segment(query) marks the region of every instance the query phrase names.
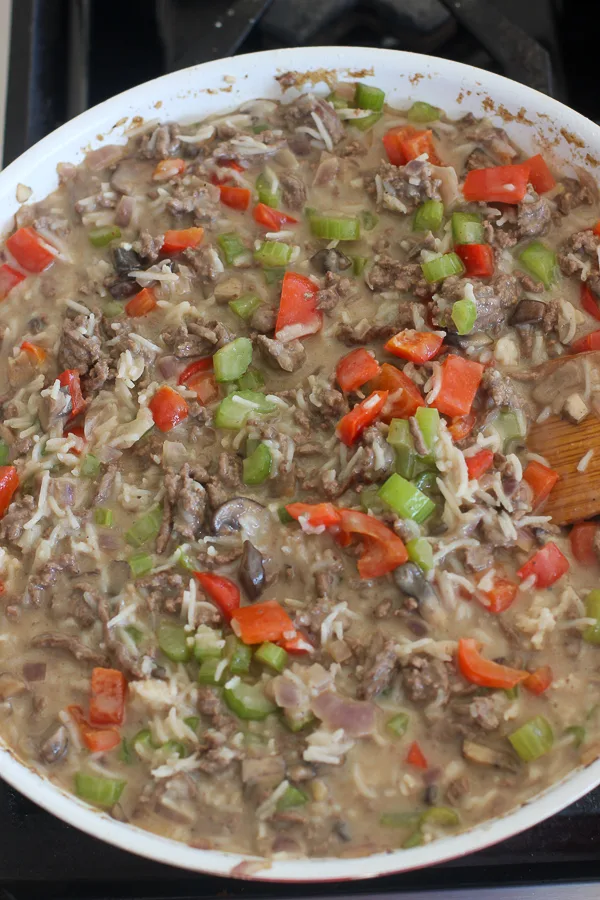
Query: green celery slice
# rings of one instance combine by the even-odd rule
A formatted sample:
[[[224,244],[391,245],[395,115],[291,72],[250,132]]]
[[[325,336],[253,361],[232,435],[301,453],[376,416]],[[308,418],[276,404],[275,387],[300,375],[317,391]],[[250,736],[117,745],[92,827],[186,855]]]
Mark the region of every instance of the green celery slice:
[[[225,655],[229,661],[228,667],[232,675],[246,675],[250,670],[252,655],[252,651],[250,646],[246,645],[233,635],[226,638]]]
[[[157,505],[135,522],[125,534],[125,538],[128,543],[135,547],[140,547],[148,541],[157,538],[162,520],[162,509]]]
[[[551,750],[554,742],[552,729],[546,718],[539,714],[508,735],[508,739],[521,760],[525,762],[533,762]]]
[[[228,305],[233,312],[243,320],[248,320],[256,309],[263,303],[262,298],[255,294],[249,293],[241,296],[238,299],[230,301]]]
[[[280,190],[272,191],[272,183],[266,174],[261,173],[256,180],[256,188],[260,202],[272,208],[278,208],[280,200]]]
[[[453,212],[451,219],[452,231],[453,239],[455,244],[478,244],[483,243],[484,235],[484,230],[481,218],[478,214],[465,212]]]
[[[385,92],[378,88],[360,82],[356,84],[354,100],[355,107],[362,109],[368,109],[378,112],[382,110],[385,102]]]
[[[243,482],[247,485],[255,485],[262,484],[270,475],[272,464],[272,456],[270,451],[265,443],[259,443],[255,450],[242,462],[243,476]]]
[[[105,247],[112,241],[121,237],[121,231],[119,227],[115,225],[110,226],[106,226],[93,229],[88,232],[88,238],[93,247],[100,248]]]
[[[239,337],[217,350],[213,357],[213,364],[215,379],[219,383],[235,381],[246,372],[252,360],[253,349],[251,339],[244,337]]]
[[[411,519],[420,524],[431,515],[435,508],[435,503],[414,485],[400,475],[396,473],[389,477],[379,490],[379,496],[386,503],[402,518]]]
[[[434,200],[427,200],[416,210],[413,221],[413,230],[419,232],[437,231],[442,226],[444,211],[444,206],[442,201]]]
[[[225,666],[217,679],[217,670],[223,661],[213,658],[207,658],[202,662],[198,672],[198,679],[199,683],[214,686],[223,684],[227,677],[227,671]]]
[[[540,241],[534,241],[519,253],[519,259],[534,277],[541,281],[546,289],[549,289],[556,280],[558,272],[557,266],[556,253]]]
[[[315,214],[311,216],[309,221],[311,232],[315,237],[326,240],[340,240],[345,241],[360,239],[360,222],[358,217],[336,216],[328,216]]]
[[[269,268],[285,266],[289,263],[292,253],[292,247],[281,241],[264,241],[258,249],[254,251],[254,260]]]
[[[389,730],[398,737],[404,736],[408,728],[410,718],[407,713],[401,712],[392,717],[386,724]]]
[[[157,632],[158,645],[161,651],[173,662],[186,662],[190,660],[192,656],[192,648],[188,643],[188,634],[183,625],[169,622],[164,622],[159,625]]]
[[[226,703],[230,710],[236,714],[239,718],[247,720],[262,720],[275,711],[276,707],[265,695],[260,685],[252,685],[241,682],[224,689],[223,695]]]
[[[458,255],[454,252],[450,252],[421,264],[421,269],[426,280],[431,284],[444,279],[452,275],[462,274],[465,270],[464,264]]]
[[[144,551],[140,551],[140,552],[133,554],[127,559],[133,576],[136,578],[148,573],[152,570],[154,564],[151,556]]]
[[[440,118],[440,109],[423,101],[415,101],[406,114],[409,121],[421,123],[425,123],[437,120]]]
[[[233,232],[221,234],[217,238],[217,243],[224,257],[226,264],[230,265],[234,264],[236,259],[247,252],[245,247],[237,234]]]
[[[80,772],[75,774],[75,792],[78,797],[96,805],[104,807],[110,807],[117,803],[127,782],[124,780],[113,779]]]
[[[277,810],[280,811],[304,805],[308,802],[309,796],[298,788],[293,785],[289,785],[284,793],[277,803]]]
[[[457,329],[458,335],[464,335],[471,332],[475,323],[477,316],[477,307],[472,299],[467,298],[456,301],[453,305],[451,312],[451,317]]]
[[[278,672],[282,672],[287,664],[288,658],[287,652],[282,648],[271,642],[265,642],[255,652],[254,658],[259,662]]]
[[[425,572],[429,571],[434,567],[433,556],[433,549],[427,538],[421,537],[412,539],[406,543],[406,547],[410,560],[415,563]]]
[[[252,391],[243,390],[234,392],[223,399],[217,408],[214,420],[215,427],[220,428],[239,430],[244,424],[249,415],[255,416],[274,412],[277,408],[276,404],[266,399],[264,394]]]

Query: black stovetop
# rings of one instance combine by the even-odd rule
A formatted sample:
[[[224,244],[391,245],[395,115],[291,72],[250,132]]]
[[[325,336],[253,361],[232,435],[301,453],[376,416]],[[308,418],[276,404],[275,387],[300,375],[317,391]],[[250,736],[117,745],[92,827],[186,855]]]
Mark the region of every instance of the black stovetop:
[[[553,95],[600,123],[600,96],[597,90],[595,32],[585,5],[572,3],[566,11],[561,0],[482,0],[198,0],[14,0],[4,163],[8,162],[67,119],[115,93],[168,71],[221,56],[286,46],[340,44],[405,49],[454,59],[501,73]],[[458,861],[422,871],[353,885],[275,886],[197,876],[143,860],[83,835],[47,814],[0,782],[0,900],[38,898],[181,898],[222,894],[260,898],[401,893],[502,885],[597,881],[600,897],[600,789],[552,819],[511,840]]]

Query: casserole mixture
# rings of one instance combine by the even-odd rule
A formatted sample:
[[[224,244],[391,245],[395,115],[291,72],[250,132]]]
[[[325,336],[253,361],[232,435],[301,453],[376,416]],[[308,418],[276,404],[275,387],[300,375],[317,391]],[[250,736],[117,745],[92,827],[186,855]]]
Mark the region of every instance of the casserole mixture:
[[[91,151],[82,166],[60,165],[60,188],[43,202],[22,206],[0,254],[1,401],[0,446],[0,734],[21,759],[114,817],[196,846],[261,854],[354,855],[420,844],[507,811],[598,754],[600,608],[597,526],[593,521],[560,531],[543,511],[557,477],[544,458],[527,452],[528,428],[556,414],[579,423],[600,404],[596,320],[600,318],[600,202],[591,177],[553,171],[541,155],[526,160],[503,130],[470,115],[454,120],[422,101],[403,111],[390,109],[376,87],[340,84],[326,100],[307,93],[286,104],[259,100],[192,126],[146,122],[122,145]]]

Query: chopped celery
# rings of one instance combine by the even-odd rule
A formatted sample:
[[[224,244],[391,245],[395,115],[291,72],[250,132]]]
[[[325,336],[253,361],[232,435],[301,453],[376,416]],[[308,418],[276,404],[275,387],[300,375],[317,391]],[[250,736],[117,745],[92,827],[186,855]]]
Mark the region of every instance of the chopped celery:
[[[301,711],[289,709],[283,709],[283,721],[290,731],[296,733],[311,724],[314,720],[314,715],[309,711]]]
[[[433,106],[423,101],[415,101],[407,113],[407,117],[411,122],[425,123],[438,120],[440,116],[440,112],[439,108]]]
[[[268,478],[271,471],[272,461],[271,453],[268,447],[265,443],[259,443],[255,450],[242,462],[243,476],[243,482],[247,485],[256,485],[261,484]]]
[[[138,647],[142,642],[144,637],[144,633],[140,629],[133,625],[126,625],[124,630]]]
[[[444,213],[444,206],[442,201],[434,200],[427,200],[416,210],[413,221],[413,230],[419,232],[436,231],[441,227]]]
[[[252,360],[252,341],[246,337],[239,337],[217,350],[212,359],[215,378],[218,383],[234,381],[245,373]]]
[[[387,442],[391,444],[395,449],[396,453],[396,471],[403,477],[408,479],[412,478],[415,473],[416,461],[416,454],[412,436],[410,432],[409,424],[407,420],[399,419],[393,419],[390,425],[387,438]]]
[[[242,719],[251,720],[262,720],[275,711],[276,707],[265,695],[261,686],[247,684],[241,681],[236,684],[224,689],[223,695],[226,703],[230,710]]]
[[[119,754],[119,760],[129,766],[133,761],[133,757],[127,740],[123,738],[120,745]]]
[[[332,91],[327,97],[326,100],[332,105],[334,109],[341,109],[350,107],[349,101]]]
[[[451,312],[451,317],[455,325],[459,335],[464,335],[471,332],[475,323],[477,316],[477,309],[476,305],[472,299],[465,298],[454,302]]]
[[[94,520],[97,525],[107,527],[111,527],[113,522],[113,510],[103,507],[97,507],[94,511]]]
[[[103,310],[103,315],[107,318],[113,318],[122,314],[124,310],[123,304],[116,301],[109,301],[105,303]]]
[[[251,129],[253,133],[258,134],[270,129],[271,127],[268,123],[261,123],[260,124],[254,125]]]
[[[379,221],[379,217],[375,214],[368,210],[363,210],[360,215],[363,227],[365,231],[370,231],[375,228]]]
[[[84,457],[84,458],[81,464],[80,471],[82,476],[93,478],[97,477],[101,469],[101,464],[97,457],[90,453]]]
[[[249,672],[252,658],[252,651],[251,647],[245,644],[232,634],[226,639],[225,650],[225,655],[229,661],[228,666],[232,675],[244,675]]]
[[[261,244],[258,250],[254,251],[254,259],[260,263],[267,267],[276,267],[285,266],[289,263],[292,253],[292,247],[284,242],[274,241],[266,241]]]
[[[533,276],[541,281],[546,289],[549,289],[556,279],[557,275],[557,268],[556,253],[540,241],[534,241],[527,246],[519,255],[520,260]]]
[[[249,293],[241,296],[238,299],[230,301],[228,305],[233,312],[243,320],[248,320],[254,312],[262,303],[262,298],[255,294]]]
[[[254,658],[259,662],[278,672],[282,672],[287,663],[288,655],[284,649],[271,642],[265,642],[255,652]]]
[[[407,444],[413,447],[412,437],[410,430],[408,421],[404,419],[393,418],[390,423],[386,441],[395,448]]]
[[[217,243],[223,255],[227,265],[232,265],[238,257],[247,252],[245,247],[237,234],[233,232],[221,234],[217,238]]]
[[[270,413],[277,409],[275,404],[265,398],[264,394],[247,390],[234,392],[222,400],[216,411],[214,421],[215,427],[220,428],[240,430],[249,415],[253,416]]]
[[[237,381],[240,390],[255,391],[259,388],[264,386],[265,382],[264,376],[260,370],[255,368],[249,368]]]
[[[424,276],[428,282],[433,283],[444,279],[452,275],[461,274],[466,270],[459,256],[455,252],[450,252],[421,264],[421,268]]]
[[[110,226],[106,226],[93,229],[88,232],[88,238],[93,247],[100,248],[105,247],[112,241],[121,237],[121,231],[119,227],[115,225]]]
[[[521,410],[511,409],[506,409],[501,411],[497,418],[494,421],[494,426],[503,439],[503,450],[506,451],[511,442],[525,438],[527,431],[527,424],[525,416]]]
[[[440,491],[437,482],[437,476],[435,472],[422,472],[418,477],[414,478],[413,483],[420,491],[426,494],[432,499],[440,495]]]
[[[285,268],[280,266],[270,267],[265,266],[263,269],[263,275],[265,280],[268,285],[272,285],[282,281],[285,274]]]
[[[587,643],[600,644],[600,589],[594,589],[588,593],[585,600],[586,616],[596,619],[595,624],[587,626],[583,632],[583,638]]]
[[[134,750],[139,755],[143,756],[145,752],[149,752],[157,748],[157,745],[153,741],[151,733],[149,729],[141,729],[134,737],[131,743]]]
[[[386,827],[413,829],[420,824],[421,818],[421,813],[414,811],[409,812],[385,813],[380,816],[380,824]]]
[[[354,106],[360,109],[368,109],[378,112],[382,110],[385,102],[385,92],[377,87],[367,85],[360,82],[356,84],[354,99]]]
[[[363,117],[351,119],[346,123],[362,131],[367,131],[381,119],[383,113],[376,111],[371,114]]]
[[[290,524],[296,520],[287,512],[286,506],[280,506],[278,509],[278,517],[281,524]]]
[[[226,679],[226,666],[222,666],[222,661],[214,658],[207,658],[201,664],[198,673],[198,681],[202,684],[215,686],[223,684]]]
[[[281,811],[300,806],[305,804],[309,799],[307,794],[293,785],[289,785],[286,790],[277,803],[277,810]]]
[[[539,714],[507,736],[519,758],[525,762],[533,762],[551,750],[554,740],[552,729],[547,720]]]
[[[388,478],[379,491],[379,497],[401,517],[411,519],[419,524],[426,520],[435,509],[435,504],[414,485],[400,475],[396,473]]]
[[[168,658],[174,662],[186,662],[190,660],[192,656],[192,648],[188,643],[188,634],[183,625],[169,622],[164,622],[159,625],[157,632],[157,639],[159,648]]]
[[[390,719],[387,723],[387,728],[394,734],[399,737],[403,736],[407,730],[409,722],[409,714],[401,712]]]
[[[416,410],[415,417],[425,443],[429,450],[433,451],[439,433],[440,423],[440,416],[437,409],[430,407],[421,407]]]
[[[407,542],[406,547],[408,554],[410,560],[415,563],[425,572],[429,571],[434,567],[432,546],[425,537],[411,539]]]
[[[258,194],[259,202],[263,203],[272,208],[278,208],[280,199],[280,190],[273,190],[272,185],[273,183],[269,177],[265,174],[261,172],[256,181],[256,189]]]
[[[151,557],[145,551],[141,551],[129,557],[128,562],[132,574],[135,579],[151,571],[154,565]]]
[[[422,832],[420,829],[416,829],[404,842],[402,845],[402,849],[410,849],[422,845],[424,841],[424,837]]]
[[[200,716],[189,716],[184,719],[184,723],[193,731],[196,732],[199,726],[200,722]]]
[[[126,784],[126,781],[87,774],[79,771],[75,776],[75,791],[77,796],[91,803],[104,807],[110,807],[117,803]]]
[[[171,739],[162,745],[162,749],[167,757],[175,755],[181,758],[185,758],[188,754],[186,747],[181,741]]]
[[[135,547],[140,547],[148,541],[157,537],[162,520],[162,511],[160,507],[156,506],[147,513],[138,519],[125,534],[125,538],[128,543]]]
[[[315,237],[327,240],[340,240],[344,241],[353,240],[358,240],[360,237],[360,222],[358,217],[340,216],[328,216],[315,214],[311,216],[309,221],[311,232]]]
[[[10,450],[8,444],[4,440],[0,440],[0,465],[5,465],[9,462],[10,456]]]
[[[442,806],[433,806],[423,812],[421,816],[421,821],[423,824],[427,823],[432,824],[437,826],[448,827],[456,826],[460,824],[460,819],[458,813],[450,807]]]
[[[198,566],[191,557],[187,554],[187,545],[182,545],[176,549],[174,556],[176,564],[181,566],[188,571],[193,572],[197,570]]]
[[[479,244],[483,242],[484,236],[484,231],[480,216],[476,213],[460,212],[453,212],[451,220],[453,240],[455,244]]]
[[[352,271],[355,276],[359,276],[363,273],[366,266],[368,262],[368,257],[360,256],[352,256]]]
[[[572,737],[573,741],[574,748],[577,749],[583,744],[586,738],[586,729],[582,726],[571,726],[564,730],[564,734]]]
[[[223,654],[223,649],[224,643],[221,631],[217,631],[207,626],[201,625],[197,630],[194,641],[194,646],[193,651],[195,659],[200,662],[208,658],[213,658],[220,659]]]

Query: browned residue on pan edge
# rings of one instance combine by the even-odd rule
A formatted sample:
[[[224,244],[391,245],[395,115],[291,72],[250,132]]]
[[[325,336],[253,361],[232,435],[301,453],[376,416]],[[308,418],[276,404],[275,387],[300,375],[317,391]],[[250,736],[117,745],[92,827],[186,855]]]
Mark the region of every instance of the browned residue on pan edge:
[[[314,85],[320,82],[325,82],[331,89],[339,79],[339,70],[320,68],[318,69],[301,72],[291,70],[282,73],[276,77],[284,93],[289,88],[295,88],[300,89],[307,83]],[[350,69],[344,70],[348,77],[359,79],[374,75],[374,68],[367,69]]]
[[[584,141],[576,135],[563,127],[560,129],[560,133],[565,140],[571,145],[574,145],[582,150],[585,146]]]

